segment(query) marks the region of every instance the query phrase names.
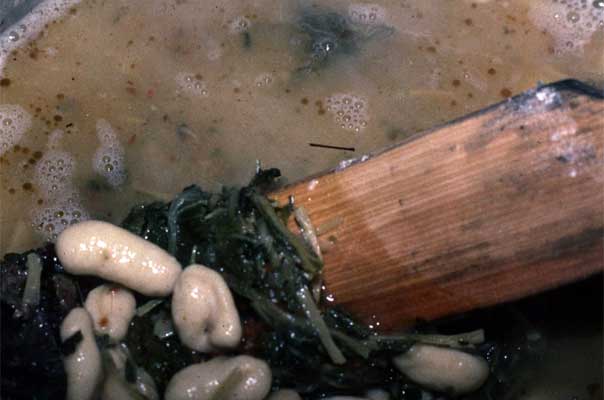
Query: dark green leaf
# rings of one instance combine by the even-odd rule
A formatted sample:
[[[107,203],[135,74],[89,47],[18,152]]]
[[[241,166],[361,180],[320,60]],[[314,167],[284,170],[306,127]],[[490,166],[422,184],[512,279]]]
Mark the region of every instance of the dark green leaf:
[[[66,357],[72,354],[76,351],[77,346],[83,339],[83,334],[79,330],[66,339],[61,343],[61,354]]]

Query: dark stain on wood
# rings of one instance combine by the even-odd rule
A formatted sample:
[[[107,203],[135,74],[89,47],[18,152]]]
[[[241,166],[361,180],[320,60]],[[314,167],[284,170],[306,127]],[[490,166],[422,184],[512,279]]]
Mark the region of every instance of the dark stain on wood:
[[[578,233],[564,236],[556,241],[551,246],[551,255],[553,259],[561,256],[567,256],[588,250],[602,243],[604,239],[604,227],[600,226],[586,229]]]
[[[501,264],[510,263],[519,263],[526,266],[535,265],[548,261],[553,261],[562,259],[575,257],[579,255],[583,258],[591,251],[597,250],[597,246],[602,244],[604,237],[604,227],[600,226],[586,229],[577,233],[568,234],[563,236],[557,240],[538,245],[533,248],[515,252],[511,257],[499,260]]]
[[[457,248],[453,248],[448,251],[444,252],[433,257],[427,258],[415,263],[400,268],[401,271],[405,271],[405,269],[411,269],[414,274],[417,273],[439,267],[446,267],[453,262],[457,263],[460,258],[466,258],[469,260],[475,260],[476,254],[486,253],[491,245],[489,242],[484,241],[468,246]]]
[[[480,133],[473,137],[464,144],[464,150],[467,152],[473,152],[484,148],[498,136],[503,133],[502,131],[491,127],[487,128],[486,126],[490,120],[482,126],[485,126],[485,129],[480,132]]]
[[[462,224],[460,228],[462,232],[473,231],[479,229],[483,226],[484,222],[482,219],[475,219],[463,224]]]

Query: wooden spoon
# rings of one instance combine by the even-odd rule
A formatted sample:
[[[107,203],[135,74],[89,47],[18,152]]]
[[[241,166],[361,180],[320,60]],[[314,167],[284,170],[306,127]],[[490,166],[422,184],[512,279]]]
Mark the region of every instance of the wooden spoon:
[[[418,319],[428,320],[516,299],[583,278],[602,270],[604,266],[604,103],[602,93],[577,81],[567,80],[535,89],[484,110],[415,136],[393,148],[357,161],[348,167],[304,180],[274,193],[273,197],[282,203],[294,196],[295,204],[306,209],[314,226],[335,228],[320,237],[334,244],[325,254],[325,284],[337,303],[367,321],[379,321],[384,331],[408,326]]]

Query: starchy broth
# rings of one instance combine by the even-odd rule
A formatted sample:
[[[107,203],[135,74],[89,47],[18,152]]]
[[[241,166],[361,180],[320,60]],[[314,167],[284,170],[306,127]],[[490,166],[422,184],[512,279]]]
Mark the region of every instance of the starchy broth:
[[[42,23],[7,27],[0,41],[0,113],[2,118],[0,189],[0,248],[4,251],[22,251],[56,236],[65,226],[92,217],[118,222],[133,204],[156,197],[167,199],[192,182],[208,188],[245,183],[257,159],[267,165],[278,166],[291,181],[336,166],[340,162],[391,145],[412,134],[474,111],[544,82],[573,77],[596,83],[604,81],[604,4],[599,1],[516,0],[512,1],[383,1],[379,3],[283,1],[276,6],[271,2],[167,0],[103,0],[76,1],[56,0],[44,4],[26,20]],[[341,150],[308,145],[312,143],[345,147]]]

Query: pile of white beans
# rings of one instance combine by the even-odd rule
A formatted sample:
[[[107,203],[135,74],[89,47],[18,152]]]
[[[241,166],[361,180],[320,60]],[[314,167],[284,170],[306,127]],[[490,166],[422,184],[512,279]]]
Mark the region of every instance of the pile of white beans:
[[[64,362],[68,382],[67,400],[112,399],[131,399],[134,393],[152,400],[160,398],[152,378],[141,368],[136,368],[136,380],[130,384],[124,377],[128,349],[118,346],[109,349],[104,356],[96,344],[95,335],[107,335],[115,344],[125,338],[131,321],[136,312],[136,300],[131,290],[147,296],[160,297],[171,296],[172,319],[179,338],[184,345],[199,352],[209,352],[219,349],[231,349],[237,347],[241,340],[242,331],[240,319],[231,293],[222,276],[210,268],[195,264],[183,269],[177,260],[159,247],[117,226],[99,221],[87,221],[72,226],[63,231],[56,241],[57,254],[66,271],[76,275],[94,275],[110,282],[90,291],[83,307],[73,309],[62,322],[60,334],[63,342],[79,331],[82,336],[73,353],[65,357]],[[224,383],[228,381],[229,390],[221,395],[226,400],[261,400],[267,398],[271,389],[272,375],[266,362],[249,356],[242,355],[233,357],[216,357],[206,362],[191,365],[176,373],[169,382],[164,396],[166,400],[196,400],[211,399],[221,391]],[[415,345],[409,351],[393,359],[395,366],[410,379],[428,388],[456,394],[468,393],[480,387],[488,375],[488,365],[483,358],[456,350],[424,345]],[[299,400],[300,396],[293,390],[281,390],[270,395],[269,400]],[[373,400],[387,400],[389,395],[378,390],[368,391],[365,398]],[[361,398],[332,396],[331,400],[352,400]],[[109,357],[112,368],[103,367],[103,357]]]

